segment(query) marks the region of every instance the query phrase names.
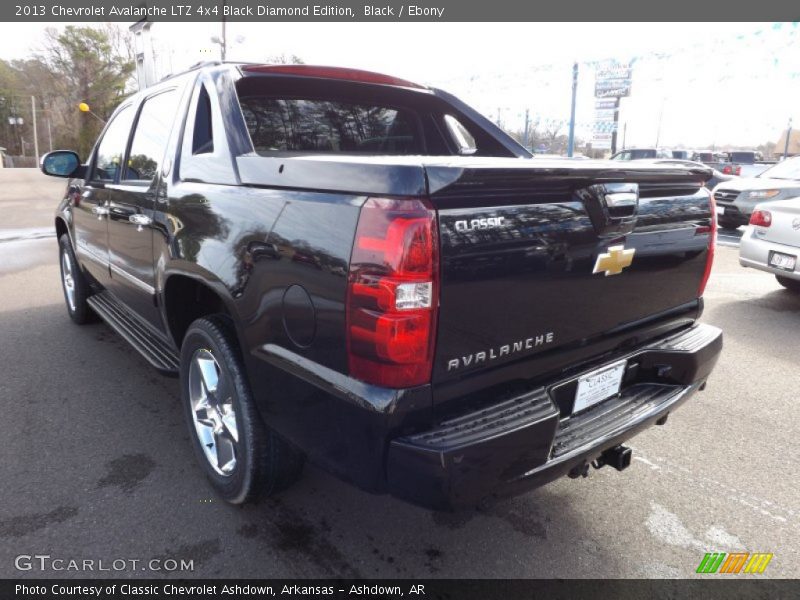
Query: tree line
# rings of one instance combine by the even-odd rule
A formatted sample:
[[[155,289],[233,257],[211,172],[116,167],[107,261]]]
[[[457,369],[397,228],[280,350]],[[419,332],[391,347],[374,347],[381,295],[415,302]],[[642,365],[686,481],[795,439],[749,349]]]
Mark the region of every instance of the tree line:
[[[0,59],[0,144],[8,154],[32,156],[34,151],[31,96],[35,97],[39,150],[40,154],[46,153],[52,141],[53,149],[66,148],[76,150],[85,160],[103,125],[121,100],[135,90],[133,75],[136,67],[128,33],[112,23],[100,26],[68,26],[61,30],[47,28],[42,47],[25,59],[8,61]],[[81,112],[77,106],[84,101],[93,112]]]

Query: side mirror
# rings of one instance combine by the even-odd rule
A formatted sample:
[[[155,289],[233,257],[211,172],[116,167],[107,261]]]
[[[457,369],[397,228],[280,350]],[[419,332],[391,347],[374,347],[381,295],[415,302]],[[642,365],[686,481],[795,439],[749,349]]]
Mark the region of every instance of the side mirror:
[[[41,171],[48,175],[57,177],[70,178],[78,176],[82,174],[83,170],[79,157],[75,152],[67,150],[57,150],[46,154],[42,157],[40,165]]]

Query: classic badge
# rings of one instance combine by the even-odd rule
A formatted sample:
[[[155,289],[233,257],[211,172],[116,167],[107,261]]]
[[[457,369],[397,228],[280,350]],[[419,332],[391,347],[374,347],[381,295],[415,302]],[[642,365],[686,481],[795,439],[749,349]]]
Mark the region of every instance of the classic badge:
[[[635,248],[631,249],[625,249],[623,244],[609,247],[607,253],[600,253],[594,265],[593,274],[604,272],[606,276],[620,274],[623,269],[631,265],[635,252]]]

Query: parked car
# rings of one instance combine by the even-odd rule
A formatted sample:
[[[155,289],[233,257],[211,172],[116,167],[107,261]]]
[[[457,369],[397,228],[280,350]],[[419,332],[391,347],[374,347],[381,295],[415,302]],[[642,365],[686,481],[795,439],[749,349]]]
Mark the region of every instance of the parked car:
[[[97,313],[160,371],[179,376],[182,402],[194,451],[214,490],[235,505],[291,485],[307,458],[359,488],[440,509],[475,505],[486,498],[520,492],[566,474],[585,476],[591,464],[626,469],[632,456],[624,441],[666,417],[705,385],[721,350],[721,330],[698,322],[714,253],[715,225],[706,169],[588,160],[536,159],[490,121],[448,93],[384,75],[355,70],[314,66],[215,64],[172,77],[126,99],[113,114],[85,165],[69,150],[45,155],[43,172],[71,178],[55,217],[66,311],[77,324]],[[82,377],[109,377],[99,353]]]
[[[716,166],[724,173],[744,177],[753,177],[757,176],[771,166],[775,164],[775,162],[764,161],[761,152],[755,151],[731,151],[726,154],[725,162]]]
[[[671,150],[664,148],[630,148],[619,151],[610,157],[610,160],[628,161],[633,160],[649,159],[662,158],[666,159],[670,158],[674,158]]]
[[[721,183],[713,190],[720,227],[734,229],[749,222],[750,216],[755,206],[766,201],[776,201],[800,196],[800,157],[793,157],[776,164],[755,177],[740,177]]]
[[[784,201],[758,204],[753,211],[747,228],[742,237],[739,250],[740,264],[745,267],[751,267],[774,274],[780,284],[790,290],[800,293],[800,269],[798,263],[800,252],[800,197]]]
[[[724,174],[717,170],[711,167],[695,161],[671,159],[659,159],[652,162],[659,164],[672,164],[701,169],[702,168],[707,168],[711,170],[711,176],[704,184],[707,189],[712,190],[717,184],[734,179],[733,175]]]

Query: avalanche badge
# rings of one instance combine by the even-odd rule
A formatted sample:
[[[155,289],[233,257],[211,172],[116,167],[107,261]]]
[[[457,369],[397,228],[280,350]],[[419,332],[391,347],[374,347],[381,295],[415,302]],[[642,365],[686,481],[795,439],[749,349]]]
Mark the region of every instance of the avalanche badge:
[[[620,274],[623,269],[631,265],[635,252],[635,248],[631,249],[625,249],[624,245],[610,246],[607,252],[599,254],[594,266],[593,274],[604,272],[606,276]]]

